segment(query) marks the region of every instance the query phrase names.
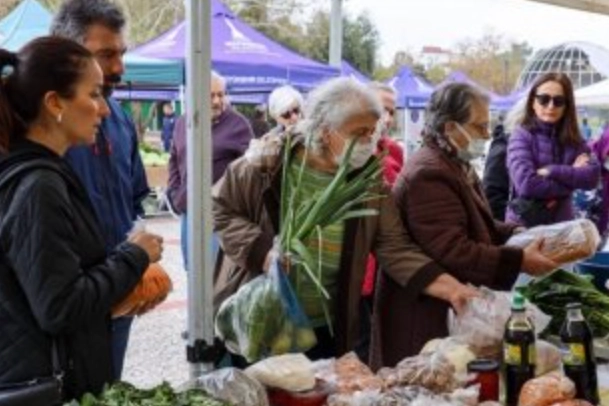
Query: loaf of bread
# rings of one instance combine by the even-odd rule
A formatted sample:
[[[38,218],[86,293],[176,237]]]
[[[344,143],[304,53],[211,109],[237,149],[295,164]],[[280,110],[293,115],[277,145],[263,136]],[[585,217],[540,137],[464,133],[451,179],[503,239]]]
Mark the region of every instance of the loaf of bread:
[[[590,220],[584,219],[580,219],[544,226],[538,226],[517,234],[508,240],[506,245],[510,246],[525,247],[536,240],[541,238],[544,242],[542,250],[544,254],[560,265],[588,258],[595,254],[600,243],[600,236],[596,227]]]

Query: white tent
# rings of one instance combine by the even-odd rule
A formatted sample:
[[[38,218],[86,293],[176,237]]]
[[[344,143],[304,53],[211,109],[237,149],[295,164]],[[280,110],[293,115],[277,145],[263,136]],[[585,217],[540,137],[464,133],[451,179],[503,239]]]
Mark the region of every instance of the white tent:
[[[596,13],[609,15],[609,0],[530,0],[533,1],[570,8],[585,11]]]
[[[582,88],[576,91],[575,94],[577,106],[604,107],[609,107],[609,78],[593,85]]]

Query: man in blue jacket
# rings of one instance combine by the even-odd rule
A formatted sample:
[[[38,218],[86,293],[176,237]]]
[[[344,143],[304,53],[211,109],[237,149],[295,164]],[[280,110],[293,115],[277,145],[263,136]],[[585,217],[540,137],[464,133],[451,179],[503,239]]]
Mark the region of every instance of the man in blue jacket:
[[[51,34],[69,38],[82,44],[93,53],[104,74],[104,85],[106,92],[106,98],[111,114],[103,120],[94,145],[74,148],[67,153],[66,157],[86,188],[103,230],[107,251],[111,250],[126,239],[128,232],[132,229],[134,220],[143,213],[142,202],[149,192],[143,164],[139,155],[137,134],[133,123],[120,106],[110,95],[115,85],[120,82],[124,69],[122,57],[126,50],[124,37],[125,19],[120,8],[109,0],[65,0],[54,19],[51,29]],[[112,330],[113,359],[115,379],[120,379],[132,321],[132,317],[123,317],[113,320]]]

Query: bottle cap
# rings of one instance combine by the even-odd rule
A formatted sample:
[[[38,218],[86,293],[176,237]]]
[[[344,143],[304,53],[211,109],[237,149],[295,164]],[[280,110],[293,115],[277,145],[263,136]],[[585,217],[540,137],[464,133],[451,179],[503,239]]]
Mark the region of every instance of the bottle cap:
[[[521,293],[517,291],[513,293],[512,305],[512,309],[515,310],[524,310],[525,300]]]
[[[467,364],[467,371],[471,373],[484,372],[493,372],[499,370],[500,366],[498,362],[494,360],[486,359],[479,359],[472,361]]]
[[[569,310],[574,310],[581,309],[582,306],[581,303],[577,302],[575,302],[567,304],[566,309]]]

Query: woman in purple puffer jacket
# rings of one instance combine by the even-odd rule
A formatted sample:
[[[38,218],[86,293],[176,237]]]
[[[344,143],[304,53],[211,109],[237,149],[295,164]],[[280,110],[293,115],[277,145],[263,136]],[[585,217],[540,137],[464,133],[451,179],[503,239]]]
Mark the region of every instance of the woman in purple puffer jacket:
[[[506,215],[507,222],[515,222],[527,227],[543,224],[550,224],[573,219],[574,213],[572,199],[574,191],[578,189],[592,190],[599,181],[600,167],[598,161],[584,141],[578,128],[573,90],[570,79],[562,73],[548,73],[537,79],[529,92],[524,117],[509,139],[507,158],[508,168],[512,184],[510,201]]]

